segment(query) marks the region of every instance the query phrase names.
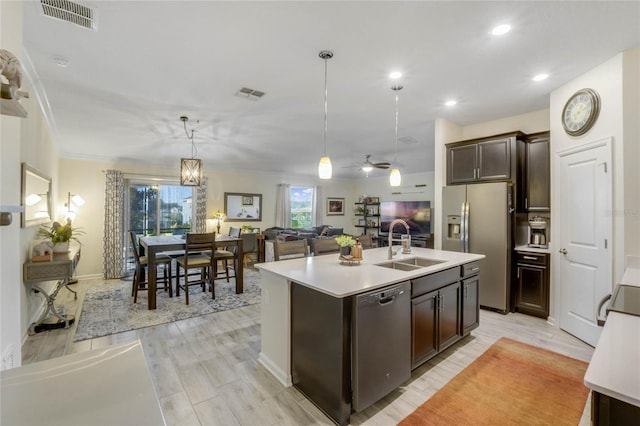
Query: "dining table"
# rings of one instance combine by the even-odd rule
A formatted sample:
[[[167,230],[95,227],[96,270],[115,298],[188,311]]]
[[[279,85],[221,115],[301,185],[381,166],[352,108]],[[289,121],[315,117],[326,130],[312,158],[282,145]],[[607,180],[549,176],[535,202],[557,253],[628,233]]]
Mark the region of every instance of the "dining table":
[[[146,236],[139,238],[140,251],[141,255],[147,256],[148,270],[148,310],[156,309],[157,271],[156,255],[161,252],[184,250],[186,245],[185,235],[162,235],[158,236]],[[243,294],[243,240],[240,238],[217,234],[215,244],[216,249],[224,247],[238,247],[234,252],[235,264],[235,280],[236,294]]]

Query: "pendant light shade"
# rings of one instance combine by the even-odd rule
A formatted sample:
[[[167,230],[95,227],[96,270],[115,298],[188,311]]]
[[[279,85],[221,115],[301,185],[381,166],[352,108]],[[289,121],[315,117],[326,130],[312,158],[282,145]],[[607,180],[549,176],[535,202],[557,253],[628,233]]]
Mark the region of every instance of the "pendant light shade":
[[[395,167],[391,169],[389,177],[390,179],[390,186],[400,186],[401,184],[401,175],[399,169]]]
[[[321,179],[330,179],[332,175],[332,166],[330,158],[327,156],[325,156],[320,159],[318,167],[318,172],[320,180]]]
[[[320,179],[330,179],[332,176],[332,166],[330,158],[327,155],[327,134],[328,130],[327,111],[327,61],[333,57],[333,52],[326,50],[319,52],[319,57],[323,59],[325,64],[325,74],[324,109],[324,156],[320,159],[318,167],[318,174]]]
[[[399,170],[397,166],[397,157],[398,135],[398,91],[404,87],[400,85],[395,85],[391,87],[395,94],[395,148],[394,167],[391,169],[389,177],[390,182],[390,186],[401,186],[401,175]]]
[[[186,136],[191,143],[192,149],[192,158],[181,158],[180,177],[180,186],[201,186],[202,182],[203,169],[202,160],[194,158],[196,153],[196,149],[194,141],[194,132],[192,129],[190,136],[185,124],[188,120],[187,116],[181,116],[180,119],[182,121]]]

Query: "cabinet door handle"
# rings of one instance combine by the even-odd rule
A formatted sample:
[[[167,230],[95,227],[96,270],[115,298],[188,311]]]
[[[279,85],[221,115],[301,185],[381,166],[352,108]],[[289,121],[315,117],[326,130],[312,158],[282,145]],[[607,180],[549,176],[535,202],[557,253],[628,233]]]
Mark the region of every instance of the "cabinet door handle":
[[[528,199],[526,196],[524,201],[525,207],[525,209],[528,209]]]
[[[468,292],[469,284],[465,284],[464,293],[464,298],[467,299],[468,297]]]
[[[519,280],[520,276],[520,267],[517,267],[517,277]]]
[[[537,262],[538,258],[537,257],[531,256],[523,256],[523,259],[532,260],[536,260]]]

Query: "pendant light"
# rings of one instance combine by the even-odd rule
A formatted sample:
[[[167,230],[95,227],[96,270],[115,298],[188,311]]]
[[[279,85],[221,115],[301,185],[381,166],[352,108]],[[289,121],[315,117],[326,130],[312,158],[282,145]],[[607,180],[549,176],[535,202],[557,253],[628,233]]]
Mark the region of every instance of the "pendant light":
[[[399,170],[397,166],[397,160],[398,138],[398,91],[404,87],[401,85],[395,85],[390,88],[395,92],[395,148],[394,167],[391,169],[389,177],[390,181],[390,186],[400,186],[401,182],[401,175]]]
[[[325,77],[324,84],[325,82],[324,101],[324,147],[323,156],[319,162],[318,169],[319,179],[330,179],[332,175],[332,166],[330,158],[327,155],[327,134],[328,130],[327,117],[327,61],[333,57],[333,52],[326,50],[324,50],[319,53],[319,57],[323,59],[325,63]]]
[[[187,116],[181,116],[180,119],[183,123],[184,130],[188,140],[190,140],[192,148],[192,154],[191,158],[181,158],[180,181],[180,186],[201,186],[203,170],[202,160],[194,158],[197,152],[194,141],[194,131],[192,128],[190,136],[185,123],[189,120]]]

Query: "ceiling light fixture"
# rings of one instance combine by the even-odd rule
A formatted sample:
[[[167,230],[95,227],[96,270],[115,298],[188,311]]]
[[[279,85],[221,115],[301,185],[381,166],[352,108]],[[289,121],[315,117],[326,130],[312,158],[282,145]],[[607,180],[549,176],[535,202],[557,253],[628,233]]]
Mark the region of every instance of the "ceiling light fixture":
[[[183,123],[184,130],[188,140],[191,142],[192,152],[191,158],[181,158],[180,181],[180,186],[201,186],[203,170],[202,160],[194,158],[197,152],[194,140],[194,131],[192,128],[190,136],[185,123],[190,119],[186,116],[181,116],[180,119]]]
[[[390,78],[395,80],[398,79],[402,77],[402,73],[397,71],[393,72],[392,71],[389,75],[389,79]]]
[[[457,101],[453,100],[449,100],[445,102],[445,106],[452,107],[450,106],[455,106],[457,103]]]
[[[401,182],[401,175],[399,170],[397,166],[397,157],[398,135],[398,91],[404,87],[401,85],[395,85],[390,88],[395,92],[395,148],[394,167],[391,169],[389,177],[390,179],[390,186],[400,186]]]
[[[532,80],[537,82],[545,80],[550,76],[548,74],[542,73],[543,74],[539,74],[535,76],[534,76]]]
[[[508,24],[504,24],[496,26],[492,29],[491,34],[495,36],[498,36],[503,35],[507,33],[511,30],[511,26]]]
[[[327,155],[327,133],[328,129],[327,118],[327,61],[333,57],[333,52],[326,50],[324,50],[319,53],[319,57],[323,59],[325,63],[325,74],[324,109],[324,154],[319,162],[318,169],[319,179],[330,179],[332,175],[332,166],[330,158]]]

